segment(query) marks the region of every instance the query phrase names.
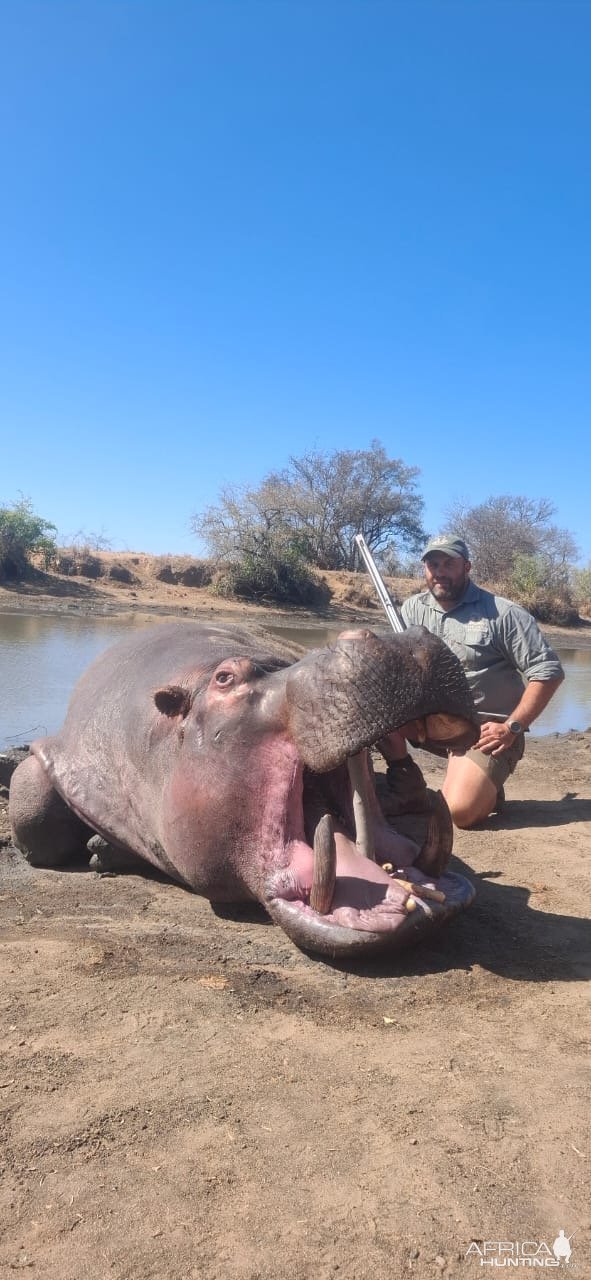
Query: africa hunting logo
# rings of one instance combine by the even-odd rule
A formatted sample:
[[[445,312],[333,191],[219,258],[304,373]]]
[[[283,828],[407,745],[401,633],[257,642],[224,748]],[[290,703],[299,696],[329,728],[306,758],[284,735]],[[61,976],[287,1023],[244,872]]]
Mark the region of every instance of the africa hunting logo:
[[[571,1243],[574,1233],[569,1238],[561,1227],[551,1247],[546,1241],[527,1240],[523,1241],[472,1241],[465,1255],[466,1259],[470,1258],[483,1266],[509,1268],[527,1267],[532,1268],[553,1268],[569,1265],[572,1251]]]

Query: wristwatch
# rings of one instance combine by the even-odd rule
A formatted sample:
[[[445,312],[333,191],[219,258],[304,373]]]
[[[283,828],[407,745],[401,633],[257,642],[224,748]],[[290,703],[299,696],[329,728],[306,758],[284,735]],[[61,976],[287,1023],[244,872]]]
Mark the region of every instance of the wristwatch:
[[[515,735],[521,734],[524,730],[522,724],[517,720],[508,720],[506,722],[507,726],[511,732]]]

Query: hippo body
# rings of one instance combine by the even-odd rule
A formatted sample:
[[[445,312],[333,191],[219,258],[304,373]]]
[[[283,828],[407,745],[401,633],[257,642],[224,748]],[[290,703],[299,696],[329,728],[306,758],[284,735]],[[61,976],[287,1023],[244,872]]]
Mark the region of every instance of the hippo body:
[[[10,811],[14,840],[33,864],[59,866],[77,855],[94,832],[119,849],[138,856],[211,901],[258,900],[299,946],[333,956],[405,944],[470,902],[473,888],[462,877],[442,874],[451,848],[422,850],[390,830],[378,806],[367,749],[395,728],[413,721],[422,726],[422,739],[462,750],[476,741],[478,729],[471,696],[460,664],[445,644],[419,627],[383,639],[369,631],[345,632],[335,644],[300,657],[276,639],[231,627],[175,622],[133,633],[98,657],[75,687],[61,732],[37,741],[11,780]],[[348,763],[354,759],[364,798],[363,823],[372,828],[376,857],[359,852]],[[415,898],[379,865],[387,859],[428,894]]]

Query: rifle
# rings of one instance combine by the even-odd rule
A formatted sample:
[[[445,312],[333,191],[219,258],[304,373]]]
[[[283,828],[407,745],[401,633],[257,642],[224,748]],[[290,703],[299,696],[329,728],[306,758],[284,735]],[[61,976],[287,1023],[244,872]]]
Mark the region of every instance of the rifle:
[[[371,578],[381,603],[385,611],[391,626],[395,633],[401,633],[407,628],[400,610],[394,605],[363,536],[358,533],[354,538]]]

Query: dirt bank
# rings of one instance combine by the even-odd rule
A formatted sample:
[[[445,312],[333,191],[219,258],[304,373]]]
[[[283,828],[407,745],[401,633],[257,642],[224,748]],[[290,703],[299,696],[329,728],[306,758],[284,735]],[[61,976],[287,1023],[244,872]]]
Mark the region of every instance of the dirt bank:
[[[561,1228],[573,1238],[570,1270],[582,1279],[591,1275],[589,1050],[591,733],[533,740],[508,792],[507,810],[480,830],[456,835],[456,866],[474,879],[479,893],[471,911],[419,950],[350,971],[308,958],[263,918],[217,917],[207,903],[160,879],[102,878],[88,871],[35,872],[4,848],[1,886],[3,1047],[0,1067],[2,1275],[23,1269],[46,1280],[231,1280],[314,1280],[451,1276],[471,1280],[482,1274],[471,1241],[553,1242]],[[441,778],[441,765],[419,755],[432,784]]]
[[[0,611],[65,613],[83,616],[123,616],[131,612],[148,617],[181,616],[212,621],[243,622],[247,620],[263,625],[331,628],[343,625],[365,625],[383,627],[387,623],[368,576],[343,572],[327,572],[322,575],[330,587],[331,599],[327,606],[315,610],[293,606],[282,608],[264,603],[223,600],[212,595],[208,588],[163,580],[161,574],[175,568],[175,558],[134,553],[96,552],[92,558],[100,568],[100,577],[91,579],[82,575],[38,572],[27,582],[0,583]],[[543,627],[551,643],[563,648],[591,648],[591,620],[586,620],[576,627]],[[423,585],[418,578],[388,578],[387,583],[393,599],[400,602]],[[180,565],[190,566],[195,564],[186,556]],[[109,575],[114,572],[122,576],[116,579]]]

